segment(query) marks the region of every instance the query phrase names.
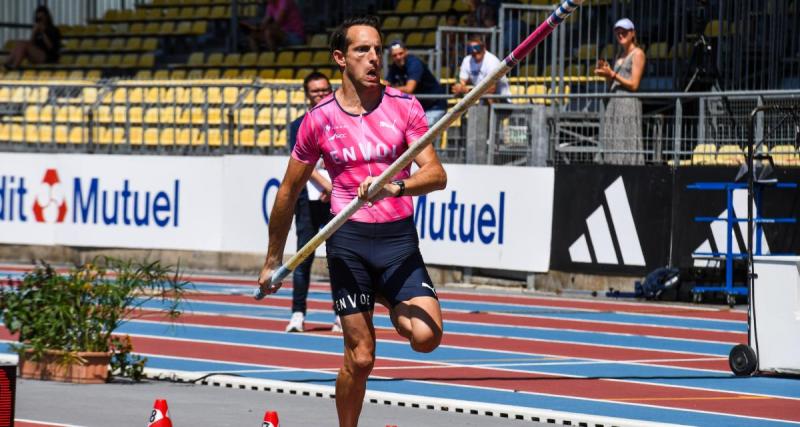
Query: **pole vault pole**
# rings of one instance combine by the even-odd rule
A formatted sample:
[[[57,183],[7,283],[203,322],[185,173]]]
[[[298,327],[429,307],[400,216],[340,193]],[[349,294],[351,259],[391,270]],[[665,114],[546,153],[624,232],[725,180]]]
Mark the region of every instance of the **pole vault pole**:
[[[486,79],[482,80],[420,138],[414,143],[388,168],[373,181],[368,190],[368,199],[374,197],[386,184],[415,158],[424,148],[437,138],[493,85],[542,42],[563,21],[585,1],[583,0],[565,0],[562,4],[503,60]],[[269,286],[274,288],[275,284],[279,283],[306,258],[310,255],[337,230],[359,209],[365,204],[365,200],[355,198],[324,227],[303,247],[273,273]],[[255,299],[260,300],[267,295],[258,288],[254,293]]]

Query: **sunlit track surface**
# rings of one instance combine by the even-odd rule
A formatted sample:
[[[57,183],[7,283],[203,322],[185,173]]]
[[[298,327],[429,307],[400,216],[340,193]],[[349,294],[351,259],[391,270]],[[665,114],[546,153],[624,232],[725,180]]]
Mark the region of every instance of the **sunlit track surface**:
[[[723,308],[470,292],[441,289],[439,294],[444,312],[446,334],[441,347],[431,354],[414,353],[392,328],[385,309],[377,307],[375,317],[378,340],[376,366],[368,386],[371,391],[393,393],[415,399],[453,399],[470,404],[502,405],[655,422],[694,425],[734,425],[739,426],[800,425],[800,380],[770,376],[736,378],[728,370],[727,355],[734,343],[746,342],[746,312]],[[305,334],[287,334],[282,331],[290,314],[291,290],[288,283],[275,295],[257,303],[249,296],[255,286],[250,279],[193,275],[195,288],[182,308],[185,314],[177,324],[171,324],[161,315],[159,303],[148,303],[137,319],[124,325],[120,332],[132,336],[136,351],[149,357],[148,366],[160,370],[196,374],[196,378],[225,373],[248,378],[290,382],[299,385],[332,386],[341,361],[342,337],[328,331],[333,318],[327,284],[317,283],[311,287]],[[0,268],[0,278],[20,279],[22,269]],[[0,348],[4,353],[14,337],[2,330]]]

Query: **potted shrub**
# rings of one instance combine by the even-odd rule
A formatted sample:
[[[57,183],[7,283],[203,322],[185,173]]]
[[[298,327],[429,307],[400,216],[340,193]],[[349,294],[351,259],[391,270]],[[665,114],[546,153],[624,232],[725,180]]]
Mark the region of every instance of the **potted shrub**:
[[[14,346],[19,355],[20,377],[88,383],[106,382],[109,377],[109,365],[114,349],[118,352],[130,353],[130,341],[111,336],[124,321],[138,317],[140,307],[149,301],[159,299],[167,306],[166,315],[173,320],[180,315],[178,307],[189,284],[181,279],[179,269],[161,265],[159,261],[151,262],[125,261],[107,257],[103,257],[60,274],[44,261],[28,272],[17,286],[5,286],[0,289],[0,306],[4,323],[11,332],[19,334],[19,344]],[[130,365],[139,366],[134,372],[141,373],[142,362],[127,363],[127,354],[114,354],[116,365],[122,364],[123,372],[130,371]]]

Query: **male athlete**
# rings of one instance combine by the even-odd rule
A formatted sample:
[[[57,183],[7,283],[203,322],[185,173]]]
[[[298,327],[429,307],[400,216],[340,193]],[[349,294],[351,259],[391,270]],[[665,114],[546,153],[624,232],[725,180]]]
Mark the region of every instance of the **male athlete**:
[[[419,168],[411,175],[409,166],[404,169],[327,240],[326,247],[334,307],[341,320],[344,339],[344,360],[336,381],[336,403],[340,427],[357,427],[367,381],[375,360],[375,334],[372,317],[376,299],[390,309],[390,317],[399,334],[409,340],[412,348],[420,352],[431,352],[439,345],[442,335],[442,317],[436,294],[419,251],[411,197],[446,188],[446,174],[433,148],[429,145],[414,159]],[[366,200],[368,187],[375,178],[427,131],[426,117],[420,103],[412,96],[381,84],[381,36],[377,17],[349,18],[331,36],[331,49],[333,58],[342,71],[342,86],[308,112],[303,122],[283,181],[276,196],[269,226],[268,253],[258,281],[263,292],[272,293],[278,289],[270,287],[270,280],[274,270],[280,266],[296,198],[311,174],[319,157],[323,159],[332,181],[331,210],[336,215],[356,196]]]

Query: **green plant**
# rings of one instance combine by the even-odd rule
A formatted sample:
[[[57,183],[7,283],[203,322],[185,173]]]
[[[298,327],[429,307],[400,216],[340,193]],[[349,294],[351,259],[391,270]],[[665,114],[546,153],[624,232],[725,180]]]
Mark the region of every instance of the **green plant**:
[[[112,354],[110,362],[109,376],[121,376],[130,378],[137,382],[143,378],[143,371],[148,358],[132,354],[133,348],[131,339],[129,335],[121,336],[112,336],[111,341],[111,348]]]
[[[92,262],[75,267],[65,274],[60,274],[48,264],[42,261],[30,272],[26,274],[19,285],[0,287],[0,304],[4,324],[13,333],[19,333],[19,344],[14,347],[20,353],[30,353],[30,359],[38,361],[47,350],[59,350],[65,352],[60,363],[73,364],[80,362],[79,352],[108,352],[115,348],[125,350],[130,354],[131,347],[117,340],[118,347],[112,340],[112,335],[125,321],[139,317],[141,313],[138,309],[149,301],[160,300],[166,307],[166,315],[173,320],[180,315],[179,306],[190,283],[182,280],[179,267],[173,268],[162,265],[159,261],[149,262],[123,260],[107,257],[98,257]],[[136,366],[137,360],[127,364]]]

